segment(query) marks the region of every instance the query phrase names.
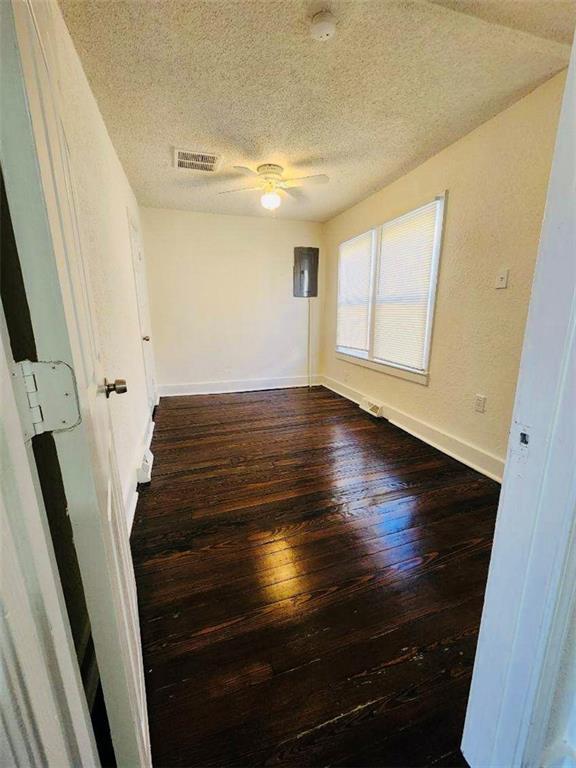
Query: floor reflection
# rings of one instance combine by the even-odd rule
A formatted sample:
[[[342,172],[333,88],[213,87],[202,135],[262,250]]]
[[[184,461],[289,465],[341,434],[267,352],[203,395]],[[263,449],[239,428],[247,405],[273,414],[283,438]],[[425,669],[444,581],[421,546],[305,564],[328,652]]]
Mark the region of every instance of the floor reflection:
[[[258,548],[259,567],[258,571],[264,593],[270,602],[275,602],[287,600],[300,594],[306,590],[305,578],[301,575],[293,548],[285,538],[281,537]],[[292,603],[288,603],[282,607],[290,610],[290,606],[295,607]]]

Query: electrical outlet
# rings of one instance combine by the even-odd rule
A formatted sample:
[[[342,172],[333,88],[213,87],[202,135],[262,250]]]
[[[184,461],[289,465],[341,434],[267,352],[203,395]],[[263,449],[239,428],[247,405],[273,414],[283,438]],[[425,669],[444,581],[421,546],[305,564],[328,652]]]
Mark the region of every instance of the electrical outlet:
[[[503,269],[497,276],[495,284],[495,289],[505,289],[508,287],[509,275],[509,269]]]
[[[484,413],[486,409],[486,396],[480,394],[476,394],[474,402],[474,410],[479,413]]]

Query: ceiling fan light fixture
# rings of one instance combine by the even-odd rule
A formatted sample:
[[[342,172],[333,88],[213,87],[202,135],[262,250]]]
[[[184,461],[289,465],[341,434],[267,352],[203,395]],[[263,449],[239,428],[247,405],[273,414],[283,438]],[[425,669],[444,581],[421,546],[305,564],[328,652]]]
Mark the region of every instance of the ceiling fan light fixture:
[[[293,197],[299,197],[299,191],[303,184],[321,184],[329,182],[329,177],[324,174],[315,174],[307,176],[284,178],[284,170],[280,165],[267,163],[260,165],[254,170],[245,166],[234,166],[234,169],[245,175],[253,177],[254,186],[235,188],[218,191],[218,195],[251,191],[259,191],[261,195],[260,199],[262,207],[272,211],[278,209],[282,202],[282,195],[287,194]]]
[[[277,191],[266,191],[261,197],[260,201],[262,206],[268,210],[275,210],[280,206],[281,202],[281,198]]]

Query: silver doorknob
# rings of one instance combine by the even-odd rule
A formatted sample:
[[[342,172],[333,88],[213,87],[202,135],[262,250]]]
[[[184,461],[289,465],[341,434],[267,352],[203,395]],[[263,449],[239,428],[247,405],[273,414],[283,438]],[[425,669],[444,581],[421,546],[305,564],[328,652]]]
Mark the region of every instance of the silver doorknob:
[[[142,340],[146,341],[150,341],[150,336],[148,335],[142,337]]]
[[[106,398],[109,398],[111,393],[122,394],[127,392],[127,387],[126,380],[122,379],[115,379],[114,382],[109,382],[105,378],[105,392]]]

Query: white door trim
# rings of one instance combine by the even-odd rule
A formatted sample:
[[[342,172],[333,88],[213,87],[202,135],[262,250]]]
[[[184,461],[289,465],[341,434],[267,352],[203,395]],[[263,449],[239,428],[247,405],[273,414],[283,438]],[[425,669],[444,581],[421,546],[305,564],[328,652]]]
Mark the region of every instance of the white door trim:
[[[25,443],[12,385],[11,368],[12,359],[3,312],[0,310],[0,504],[0,517],[2,552],[0,571],[0,638],[2,662],[0,689],[4,729],[0,746],[0,764],[24,766],[67,765],[100,766],[84,692],[33,456],[30,445]]]
[[[63,120],[59,51],[55,43],[54,27],[62,21],[56,0],[17,0],[1,4],[3,13],[2,165],[39,360],[63,360],[75,370],[82,420],[75,429],[53,433],[65,491],[117,763],[122,766],[151,766],[151,760],[135,584],[110,422],[103,389],[104,384],[89,278],[83,256],[81,221],[76,203]]]
[[[127,215],[132,262],[136,294],[141,347],[146,381],[148,400],[151,415],[159,400],[153,351],[154,343],[151,333],[151,325],[149,308],[146,269],[141,231],[131,212],[127,209]]]
[[[573,48],[561,113],[526,331],[486,595],[463,740],[463,753],[472,767],[500,766],[542,767],[544,741],[569,617],[563,613],[574,604],[576,563],[573,542],[576,510],[575,446],[576,416],[576,52]]]

